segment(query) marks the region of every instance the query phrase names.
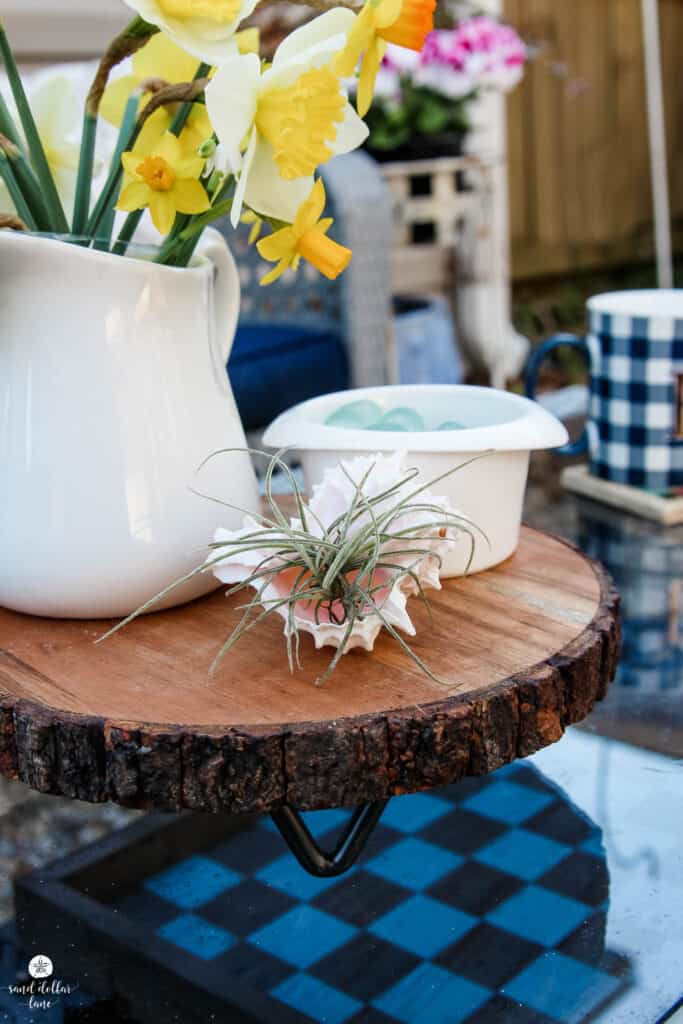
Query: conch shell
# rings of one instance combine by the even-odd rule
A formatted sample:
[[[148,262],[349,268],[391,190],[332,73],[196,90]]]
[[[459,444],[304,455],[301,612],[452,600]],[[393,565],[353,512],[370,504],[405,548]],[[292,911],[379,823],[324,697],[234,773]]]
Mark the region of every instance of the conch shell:
[[[396,569],[376,568],[366,587],[375,588],[373,598],[387,623],[410,636],[415,636],[415,629],[407,612],[407,598],[422,588],[440,589],[439,565],[460,532],[452,519],[459,515],[446,498],[422,491],[397,514],[392,524],[393,532],[418,531],[418,537],[409,536],[387,542],[381,547],[382,561],[389,560]],[[298,630],[310,633],[317,649],[327,646],[338,648],[344,643],[344,654],[356,647],[371,651],[384,622],[372,604],[356,618],[350,633],[341,601],[317,607],[311,600],[297,600],[292,617],[285,601],[297,581],[301,584],[301,569],[283,565],[282,571],[271,577],[261,596],[264,607],[272,607],[284,620],[285,634]],[[380,454],[353,458],[325,471],[322,481],[314,486],[307,508],[306,524],[309,534],[320,539],[327,528],[349,509],[360,485],[365,499],[375,498],[393,487],[406,475],[405,453],[397,452],[388,456]],[[259,566],[276,565],[278,556],[268,556],[272,549],[259,547],[257,537],[252,548],[233,552],[211,566],[220,582],[233,585],[247,580]],[[261,533],[264,539],[283,535],[276,527],[264,528],[249,515],[240,530],[217,529],[214,540],[217,544],[233,542],[250,534]],[[415,493],[421,485],[419,477],[406,480],[388,496],[373,506],[375,514],[387,511]],[[370,522],[370,512],[365,510],[351,526],[348,536],[352,537]],[[436,506],[443,514],[443,520],[454,524],[433,526],[435,512],[425,505]],[[297,530],[304,529],[301,520],[293,517],[290,525]],[[214,548],[213,559],[221,548]],[[402,566],[406,571],[396,575]]]

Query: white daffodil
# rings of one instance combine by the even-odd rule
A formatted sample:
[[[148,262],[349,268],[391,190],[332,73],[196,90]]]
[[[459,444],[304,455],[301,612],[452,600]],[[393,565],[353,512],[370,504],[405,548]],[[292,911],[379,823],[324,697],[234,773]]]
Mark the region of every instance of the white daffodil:
[[[66,214],[70,216],[73,206],[78,166],[83,105],[88,84],[92,78],[93,71],[91,65],[76,65],[59,72],[39,72],[34,76],[27,76],[27,89],[29,102],[52,176]],[[104,126],[99,134],[96,169],[97,173],[108,162],[115,142],[115,133],[107,130],[109,126]],[[0,182],[0,211],[9,212],[14,208],[5,189],[4,183]],[[11,93],[4,78],[0,86],[10,109],[13,109]],[[100,180],[96,177],[94,193]],[[20,123],[15,115],[15,125]]]
[[[148,22],[160,28],[179,46],[190,54],[211,65],[219,65],[238,51],[234,36],[240,22],[251,14],[258,0],[125,0],[126,4]]]
[[[335,155],[348,152],[360,146],[367,136],[368,128],[349,104],[347,93],[334,66],[336,56],[344,47],[355,16],[351,11],[337,8],[329,11],[293,32],[278,47],[271,65],[264,71],[255,53],[233,57],[221,66],[206,90],[207,109],[215,132],[227,155],[231,170],[238,178],[231,214],[232,223],[236,227],[244,203],[261,215],[292,222],[298,209],[312,191],[314,170]]]

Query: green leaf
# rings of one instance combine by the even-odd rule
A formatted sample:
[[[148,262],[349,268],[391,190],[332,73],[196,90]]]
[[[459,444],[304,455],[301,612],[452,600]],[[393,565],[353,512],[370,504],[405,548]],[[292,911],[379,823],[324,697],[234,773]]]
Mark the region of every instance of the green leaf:
[[[126,150],[135,127],[139,104],[139,97],[136,93],[129,97],[126,104],[118,135],[116,146],[110,162],[108,181],[117,176],[120,172],[122,155]],[[99,222],[94,248],[108,251],[115,217],[115,209],[116,193],[112,192],[109,202],[100,206],[99,199],[93,214],[101,208],[101,218]]]
[[[117,145],[117,153],[121,147],[118,161],[112,160],[108,176],[86,226],[85,234],[92,238],[99,238],[99,230],[102,222],[114,207],[118,197],[118,191],[123,171],[120,157],[122,153],[130,150],[134,145],[140,130],[136,122],[138,98],[135,98],[135,109],[131,120],[128,116],[129,110],[133,97],[130,98],[126,107]]]
[[[143,208],[129,213],[122,227],[116,242],[111,251],[117,255],[125,255],[129,244],[138,226],[144,212]]]
[[[22,142],[11,114],[2,94],[0,92],[0,132],[18,148],[22,150]]]
[[[4,152],[0,149],[0,175],[5,183],[11,199],[16,209],[17,214],[30,230],[37,230],[37,225],[30,208],[18,183],[9,159]]]
[[[97,126],[97,118],[86,110],[84,114],[74,204],[72,224],[72,232],[76,237],[84,233],[89,213]]]
[[[18,186],[35,222],[37,230],[47,232],[51,230],[50,220],[38,182],[28,162],[22,152],[10,143],[4,143],[3,149],[9,161],[11,169],[15,177]]]
[[[10,45],[1,20],[0,21],[0,54],[7,73],[9,82],[25,136],[32,164],[41,187],[53,230],[59,233],[68,233],[69,229],[64,212],[30,108]]]

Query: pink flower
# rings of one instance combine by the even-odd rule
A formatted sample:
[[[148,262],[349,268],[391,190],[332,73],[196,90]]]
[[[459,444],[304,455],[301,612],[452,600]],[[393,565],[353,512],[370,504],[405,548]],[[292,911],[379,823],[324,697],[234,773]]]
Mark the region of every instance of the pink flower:
[[[488,16],[478,16],[465,20],[454,30],[436,30],[428,35],[419,60],[419,67],[415,74],[415,81],[450,97],[464,96],[480,87],[494,87],[506,91],[519,81],[526,58],[526,47],[515,30],[509,26],[500,24]]]

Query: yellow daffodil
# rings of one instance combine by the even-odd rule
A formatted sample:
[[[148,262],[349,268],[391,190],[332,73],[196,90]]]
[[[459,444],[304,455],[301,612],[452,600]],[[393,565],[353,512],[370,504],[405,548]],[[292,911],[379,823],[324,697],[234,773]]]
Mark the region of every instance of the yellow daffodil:
[[[240,54],[254,53],[258,54],[260,49],[260,29],[256,26],[238,31],[235,35],[235,41]]]
[[[237,226],[244,203],[261,215],[292,223],[299,208],[311,191],[315,169],[334,155],[356,149],[367,136],[367,128],[350,105],[339,75],[333,68],[334,61],[345,45],[348,31],[356,18],[351,11],[337,8],[329,11],[293,32],[280,44],[269,67],[264,70],[254,54],[235,57],[223,64],[206,90],[207,111],[216,134],[225,151],[230,169],[238,178],[231,214],[233,226]]]
[[[219,65],[237,52],[235,33],[240,22],[251,14],[258,0],[124,0],[129,6],[148,22],[160,28],[179,46],[202,61],[212,65]]]
[[[254,211],[248,210],[242,214],[240,219],[241,223],[247,225],[252,225],[248,237],[248,244],[251,245],[255,243],[259,237],[263,226],[263,218],[259,217]]]
[[[102,117],[116,126],[120,125],[126,104],[131,93],[148,80],[159,80],[171,84],[191,81],[195,77],[201,62],[177,45],[161,31],[150,38],[146,44],[131,59],[129,73],[111,81],[104,92],[99,111]],[[239,53],[259,53],[259,28],[249,28],[236,33],[235,40]],[[141,96],[141,106],[145,105],[151,97],[151,93]]]
[[[196,74],[200,61],[183,50],[164,34],[160,32],[151,37],[145,45],[133,56],[129,73],[110,82],[103,95],[99,111],[101,116],[116,126],[120,125],[127,101],[131,93],[147,80],[161,80],[170,84],[191,81]],[[151,93],[141,99],[143,107],[148,100]]]
[[[206,191],[198,179],[204,166],[204,161],[195,155],[187,155],[179,139],[167,131],[151,150],[145,153],[136,147],[132,151],[123,154],[122,161],[128,180],[122,189],[116,208],[128,212],[148,207],[155,227],[165,236],[172,228],[176,213],[193,214],[205,212],[211,206]]]
[[[212,130],[204,104],[194,104],[179,138],[182,151],[185,155],[198,156],[199,147],[212,135]],[[159,107],[144,123],[132,152],[141,158],[154,152],[157,145],[170,128],[173,118],[172,112],[166,107]],[[134,174],[129,174],[124,168],[121,191],[129,184],[137,179]]]
[[[433,14],[437,0],[368,0],[358,16],[349,34],[347,45],[337,64],[337,70],[344,76],[351,75],[362,56],[358,86],[357,105],[358,113],[363,116],[367,113],[372,101],[376,76],[388,43],[393,43],[418,52],[422,50],[427,35],[433,28]]]
[[[313,265],[327,278],[334,279],[348,266],[352,256],[351,250],[335,242],[326,235],[333,222],[332,218],[320,219],[326,200],[322,179],[317,179],[308,197],[302,204],[292,224],[277,231],[256,243],[260,255],[269,262],[276,262],[276,266],[264,276],[260,283],[266,285],[277,279],[290,267],[296,270],[302,257]]]

